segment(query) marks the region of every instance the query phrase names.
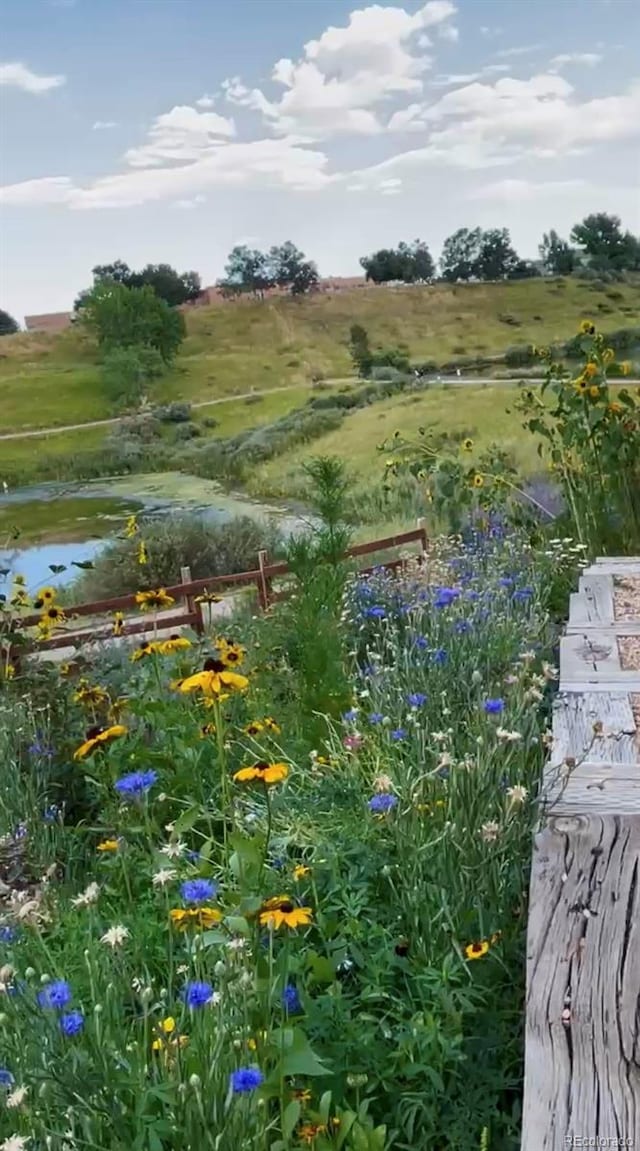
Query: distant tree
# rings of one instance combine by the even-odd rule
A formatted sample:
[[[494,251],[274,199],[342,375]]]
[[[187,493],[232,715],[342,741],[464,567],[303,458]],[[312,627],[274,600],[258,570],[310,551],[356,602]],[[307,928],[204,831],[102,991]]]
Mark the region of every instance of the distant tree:
[[[461,228],[445,240],[440,261],[441,278],[452,283],[459,280],[467,281],[477,276],[482,239],[482,232],[480,228],[473,229]]]
[[[115,348],[135,347],[156,349],[166,364],[170,363],[174,358],[185,335],[185,325],[182,313],[173,309],[147,285],[140,287],[128,287],[121,283],[107,279],[98,282],[86,298],[82,311],[83,321],[96,338],[105,355]]]
[[[540,257],[545,269],[549,274],[561,276],[570,275],[575,270],[577,262],[577,256],[575,251],[565,239],[561,238],[555,230],[551,229],[548,233],[543,234],[543,238],[539,248]]]
[[[19,326],[17,322],[9,313],[2,309],[0,309],[0,336],[11,334],[13,334],[19,331]]]
[[[508,278],[521,261],[512,245],[509,230],[504,229],[492,229],[482,232],[475,271],[476,277],[482,280],[493,281]]]
[[[128,346],[115,346],[106,352],[102,362],[102,379],[108,399],[118,408],[134,406],[140,402],[150,382],[163,374],[166,365],[159,351],[151,346],[132,345]]]
[[[169,264],[149,264],[138,272],[132,270],[124,261],[117,260],[111,264],[95,266],[92,270],[94,288],[98,283],[111,283],[140,288],[146,285],[151,287],[159,298],[164,300],[173,307],[196,298],[202,289],[199,275],[192,271],[180,274]],[[92,289],[87,289],[79,293],[74,303],[74,310],[78,311],[83,308]]]
[[[225,276],[220,282],[221,289],[231,294],[238,294],[249,293],[261,297],[265,291],[274,286],[275,280],[272,266],[267,255],[256,249],[251,249],[245,245],[238,245],[232,249],[225,267]]]
[[[631,233],[622,231],[620,218],[606,213],[595,213],[586,217],[582,222],[575,225],[571,233],[571,240],[581,248],[589,266],[596,271],[615,271],[634,270],[640,267],[640,240]]]
[[[275,246],[271,248],[267,258],[274,281],[279,287],[288,287],[292,295],[300,295],[314,290],[317,286],[319,277],[317,268],[314,262],[307,260],[303,252],[294,245],[290,240],[279,246]]]
[[[538,277],[541,275],[540,269],[533,261],[518,258],[509,271],[507,277],[510,280],[519,280]]]
[[[427,245],[422,241],[416,240],[411,244],[400,242],[397,249],[384,248],[360,259],[360,263],[365,272],[366,278],[376,283],[395,282],[413,283],[429,281],[434,277],[435,266]]]
[[[369,376],[373,363],[373,354],[370,345],[367,331],[361,324],[353,324],[350,329],[349,349],[352,361],[357,371],[359,376],[365,378]]]

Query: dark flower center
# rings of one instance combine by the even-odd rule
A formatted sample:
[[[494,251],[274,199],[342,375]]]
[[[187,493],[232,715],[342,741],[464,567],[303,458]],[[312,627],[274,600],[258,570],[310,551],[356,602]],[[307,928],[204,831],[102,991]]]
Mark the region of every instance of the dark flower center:
[[[204,664],[204,670],[219,673],[223,672],[225,669],[224,663],[218,659],[208,658]]]

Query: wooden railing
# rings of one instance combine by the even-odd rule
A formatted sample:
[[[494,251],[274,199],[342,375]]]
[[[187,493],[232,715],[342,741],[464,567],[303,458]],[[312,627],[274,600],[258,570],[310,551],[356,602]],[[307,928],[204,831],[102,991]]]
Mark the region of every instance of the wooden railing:
[[[260,608],[265,610],[289,593],[285,590],[273,590],[274,581],[291,574],[287,562],[269,564],[267,552],[263,550],[258,555],[258,568],[238,573],[191,580],[189,568],[181,568],[181,582],[164,589],[177,605],[183,602],[184,608],[180,611],[172,609],[148,614],[146,618],[124,621],[120,635],[130,636],[160,629],[164,632],[190,626],[199,634],[205,630],[203,605],[197,598],[208,593],[216,595],[245,587],[255,587]],[[114,620],[99,622],[95,618],[119,612],[141,612],[134,593],[127,595],[70,606],[64,609],[67,621],[87,618],[88,628],[62,631],[38,642],[38,650],[65,648],[83,643],[105,640],[114,637]],[[424,521],[419,519],[417,529],[357,545],[347,550],[346,557],[352,558],[386,552],[411,543],[420,543],[420,556],[426,551],[427,537]],[[397,557],[369,568],[357,569],[364,574],[379,566],[394,571],[406,562],[405,557]],[[39,613],[21,617],[18,626],[22,629],[35,626],[41,617]]]

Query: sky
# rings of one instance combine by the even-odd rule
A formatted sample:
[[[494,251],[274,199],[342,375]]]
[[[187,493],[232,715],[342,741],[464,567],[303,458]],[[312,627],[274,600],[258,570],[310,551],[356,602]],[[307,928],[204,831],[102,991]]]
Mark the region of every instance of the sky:
[[[4,0],[0,49],[0,305],[15,315],[70,309],[76,293],[91,282],[91,267],[121,258],[134,267],[167,261],[181,270],[195,269],[207,285],[222,276],[226,257],[236,243],[266,248],[290,239],[317,261],[321,275],[357,275],[362,254],[420,237],[438,257],[445,237],[460,226],[508,227],[520,256],[534,258],[543,232],[554,226],[564,236],[588,211],[613,211],[633,232],[640,229],[640,5],[634,0],[402,0],[359,5],[351,0]]]

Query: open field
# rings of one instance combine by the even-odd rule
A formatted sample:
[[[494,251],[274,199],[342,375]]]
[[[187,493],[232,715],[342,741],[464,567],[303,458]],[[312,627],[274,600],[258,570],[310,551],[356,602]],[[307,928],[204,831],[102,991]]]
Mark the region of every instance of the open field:
[[[608,331],[640,323],[640,284],[624,283],[598,286],[584,281],[535,279],[516,283],[444,285],[404,288],[370,288],[303,299],[251,301],[199,309],[187,313],[188,336],[174,369],[154,387],[154,397],[163,402],[174,399],[200,401],[288,384],[309,384],[312,376],[343,377],[351,371],[347,346],[350,324],[361,323],[367,328],[374,344],[407,343],[413,359],[446,362],[461,356],[500,355],[510,346],[564,341],[575,332],[580,319],[589,315]],[[113,414],[102,391],[94,349],[79,331],[70,331],[58,336],[22,334],[3,338],[0,349],[1,431],[54,426],[105,418]]]

